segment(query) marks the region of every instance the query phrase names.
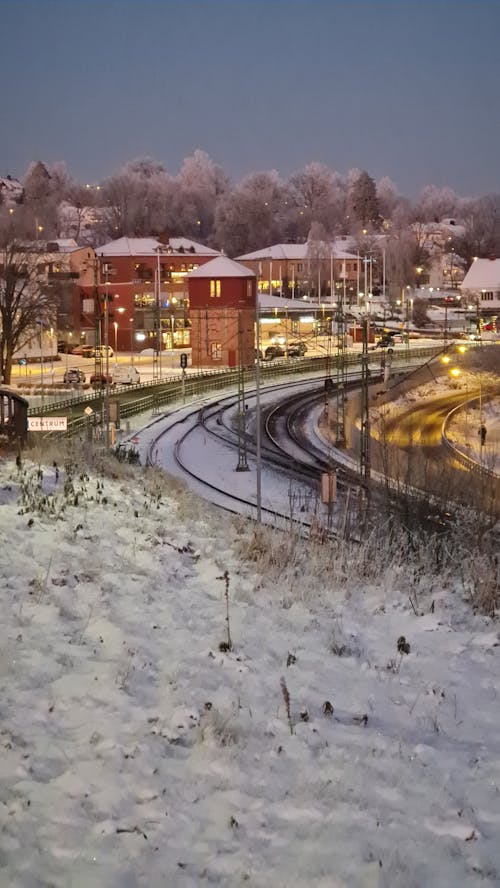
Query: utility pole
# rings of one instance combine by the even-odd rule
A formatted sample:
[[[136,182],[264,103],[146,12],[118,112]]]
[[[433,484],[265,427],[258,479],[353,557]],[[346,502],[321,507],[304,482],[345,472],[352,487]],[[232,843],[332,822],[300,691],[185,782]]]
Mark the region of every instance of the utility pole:
[[[343,300],[345,296],[345,276],[344,279],[344,295],[338,302],[336,315],[337,325],[337,351],[336,374],[336,408],[337,424],[336,445],[342,447],[346,445],[345,426],[345,408],[347,376],[346,371],[346,345],[345,322]]]
[[[256,427],[256,491],[257,513],[257,522],[261,524],[262,511],[261,498],[261,413],[260,390],[260,322],[258,298],[257,296],[256,315],[256,329],[257,349],[255,365],[256,403],[256,415],[255,419]]]
[[[361,322],[362,326],[362,349],[361,372],[361,435],[360,458],[360,474],[368,486],[370,478],[371,467],[370,450],[370,429],[369,406],[369,369],[368,364],[369,360],[368,345],[368,321],[366,317],[363,317]]]
[[[238,312],[238,404],[237,423],[238,445],[238,461],[236,471],[240,472],[245,471],[249,471],[247,456],[246,431],[246,409],[245,400],[244,377],[243,354],[243,332],[242,327],[241,312]]]

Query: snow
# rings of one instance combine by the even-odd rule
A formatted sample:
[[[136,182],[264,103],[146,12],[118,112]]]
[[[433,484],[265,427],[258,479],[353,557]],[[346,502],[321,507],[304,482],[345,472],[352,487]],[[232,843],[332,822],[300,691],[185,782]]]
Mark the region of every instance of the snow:
[[[218,256],[189,273],[187,278],[239,278],[255,278],[255,274],[247,267],[224,256]]]
[[[170,238],[168,244],[164,244],[156,238],[152,237],[138,238],[122,237],[96,248],[97,255],[105,257],[118,256],[156,256],[159,246],[167,256],[169,246],[172,254],[209,255],[214,257],[219,255],[218,251],[184,237]]]
[[[398,558],[377,546],[370,551],[342,545],[337,550],[253,524],[206,505],[165,472],[96,459],[88,470],[72,450],[63,459],[50,453],[43,468],[25,459],[20,470],[6,459],[0,465],[0,498],[4,544],[2,561],[1,728],[2,829],[0,884],[15,888],[89,888],[236,886],[291,888],[448,888],[496,885],[500,877],[500,787],[499,624],[470,610],[467,562],[441,576],[419,568],[410,551]],[[226,637],[226,570],[232,650],[219,650]],[[291,732],[280,681],[283,677],[290,697]],[[410,643],[409,655],[396,651],[400,635]],[[235,479],[234,460],[226,463],[227,479]],[[197,463],[208,458],[201,440]]]
[[[252,261],[264,259],[274,261],[280,261],[307,260],[310,256],[310,244],[307,242],[303,243],[295,243],[277,244],[236,257],[240,261]],[[341,239],[338,246],[337,242],[329,243],[323,243],[324,258],[346,259],[353,260],[357,259],[357,253],[346,252],[342,247],[346,245]]]
[[[496,291],[500,289],[500,259],[475,259],[467,272],[461,285],[461,290],[494,290]]]

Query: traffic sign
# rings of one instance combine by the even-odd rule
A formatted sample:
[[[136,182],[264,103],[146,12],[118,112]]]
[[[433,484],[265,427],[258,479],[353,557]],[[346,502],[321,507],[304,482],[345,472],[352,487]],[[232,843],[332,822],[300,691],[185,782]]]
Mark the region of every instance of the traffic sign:
[[[67,431],[67,417],[50,416],[36,417],[29,416],[28,419],[28,431]]]

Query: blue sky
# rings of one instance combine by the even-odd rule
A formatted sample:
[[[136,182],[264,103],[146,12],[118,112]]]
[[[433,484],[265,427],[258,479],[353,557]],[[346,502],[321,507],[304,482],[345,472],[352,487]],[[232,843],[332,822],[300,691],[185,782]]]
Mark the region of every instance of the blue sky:
[[[82,181],[96,181],[112,173],[129,158],[150,155],[176,174],[184,157],[201,147],[235,179],[250,171],[275,168],[284,176],[316,159],[345,175],[350,167],[366,168],[373,177],[390,176],[403,194],[414,195],[426,184],[448,185],[464,196],[500,190],[500,117],[498,92],[500,81],[500,2],[496,0],[247,0],[0,0],[2,27],[0,129],[0,174],[22,175],[31,159],[65,160],[70,173]]]

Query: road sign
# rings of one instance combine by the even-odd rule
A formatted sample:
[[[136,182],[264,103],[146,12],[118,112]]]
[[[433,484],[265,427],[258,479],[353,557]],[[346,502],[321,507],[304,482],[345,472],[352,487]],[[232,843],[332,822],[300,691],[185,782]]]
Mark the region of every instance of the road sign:
[[[93,411],[91,407],[87,406],[84,410],[85,415],[90,416],[92,415],[94,411]]]
[[[53,416],[33,417],[29,416],[28,419],[28,431],[67,431],[67,417]]]

